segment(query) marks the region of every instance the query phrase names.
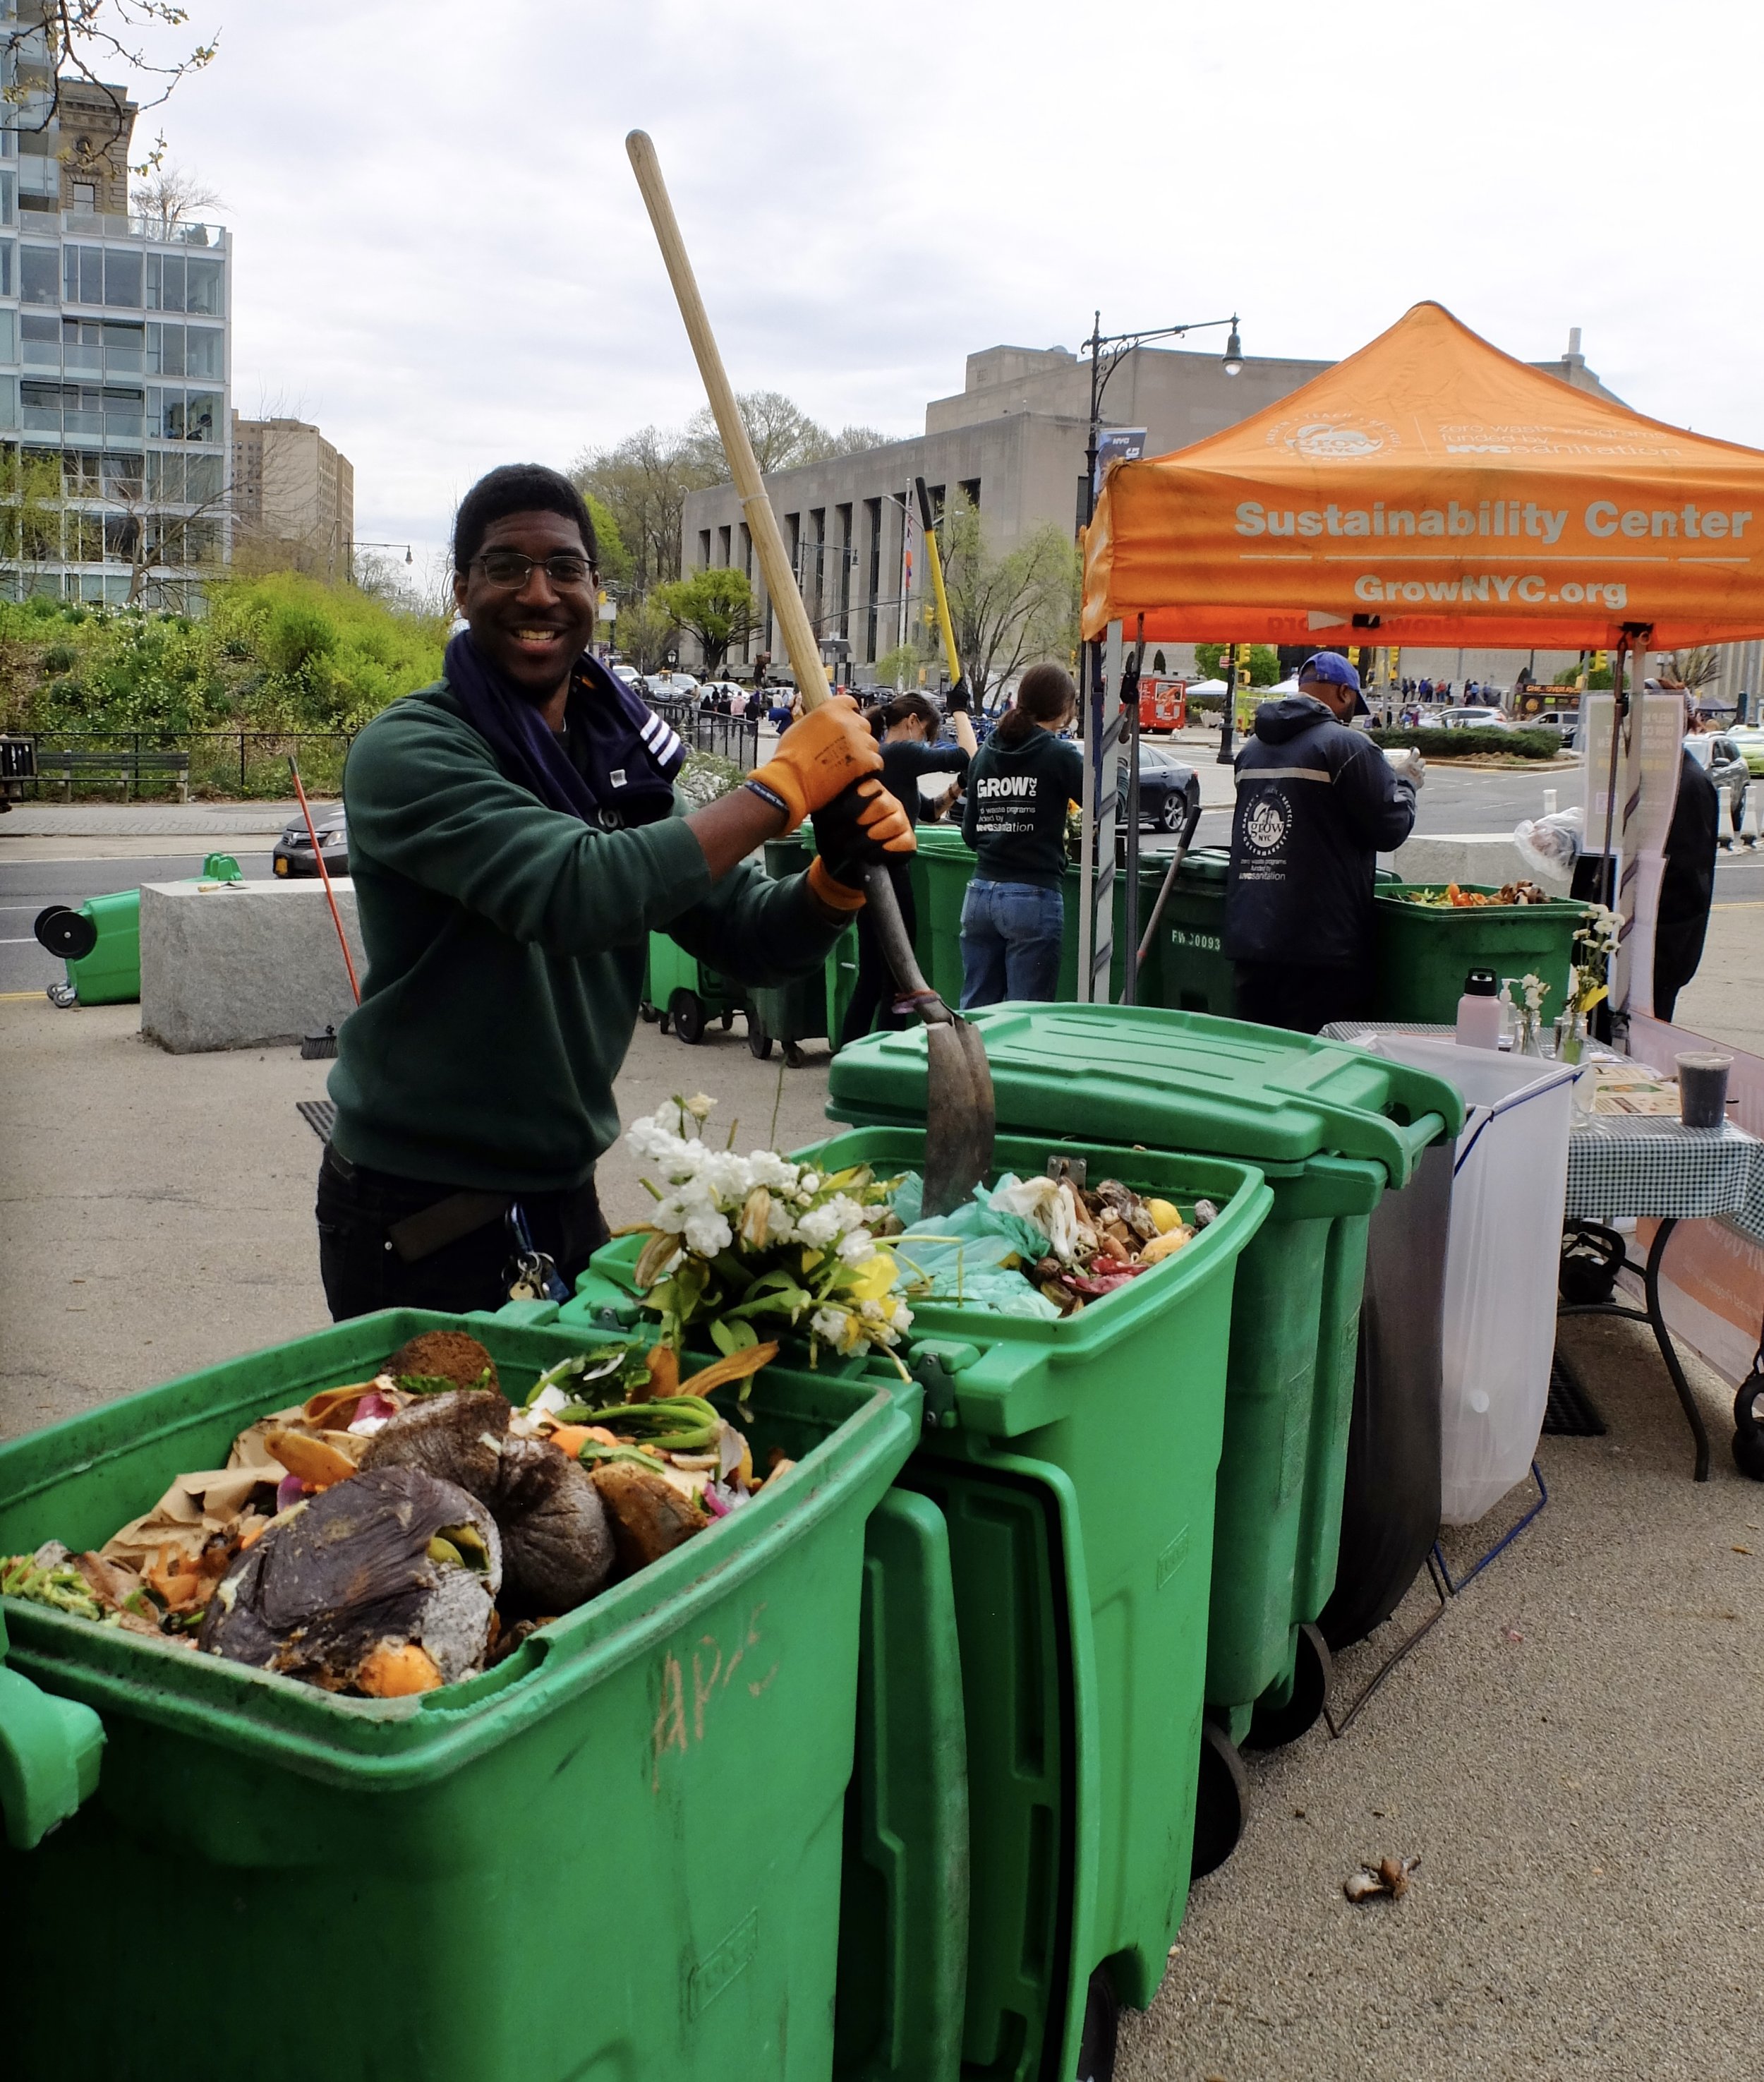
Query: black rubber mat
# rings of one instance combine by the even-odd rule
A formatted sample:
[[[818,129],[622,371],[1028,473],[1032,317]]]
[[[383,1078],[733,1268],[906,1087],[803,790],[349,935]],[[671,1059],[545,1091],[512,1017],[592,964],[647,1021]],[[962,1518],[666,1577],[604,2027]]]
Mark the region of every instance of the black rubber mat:
[[[296,1102],[296,1111],[323,1143],[328,1144],[335,1126],[336,1108],[334,1102],[324,1100]]]
[[[1607,1427],[1569,1364],[1557,1353],[1552,1356],[1548,1396],[1542,1430],[1544,1435],[1593,1437],[1606,1435]]]

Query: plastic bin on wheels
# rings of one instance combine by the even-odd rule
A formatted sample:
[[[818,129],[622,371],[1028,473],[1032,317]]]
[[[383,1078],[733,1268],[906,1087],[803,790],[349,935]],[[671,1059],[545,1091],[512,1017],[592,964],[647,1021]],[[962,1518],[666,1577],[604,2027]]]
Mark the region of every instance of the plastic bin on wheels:
[[[192,2046],[229,2050],[262,2081],[572,2082],[588,2076],[824,2080],[831,2074],[844,1806],[853,1757],[861,1572],[866,1523],[920,1431],[918,1385],[799,1372],[773,1382],[751,1435],[798,1459],[794,1474],[667,1557],[544,1628],[480,1677],[415,1698],[356,1699],[8,1599],[9,1667],[0,1671],[0,1789],[11,1841],[0,1855],[7,1931],[6,2072],[20,2082],[154,2082],[215,2063]],[[403,1310],[366,1317],[129,1397],[0,1448],[0,1553],[96,1544],[154,1500],[178,1472],[217,1465],[244,1425],[324,1387],[367,1377],[409,1335],[461,1320]],[[518,1397],[541,1368],[584,1347],[584,1326],[535,1325],[549,1307],[529,1304],[520,1319],[466,1317]],[[103,1734],[97,1789],[51,1835],[24,1848],[59,1784],[63,1810],[91,1785],[94,1716]],[[93,1917],[120,1919],[133,1934],[94,1953]]]
[[[667,934],[652,933],[649,938],[645,1001],[655,1009],[661,1031],[671,1031],[688,1045],[699,1043],[711,1018],[718,1017],[726,1031],[743,1001],[739,987],[682,948]]]
[[[1380,889],[1375,899],[1377,971],[1375,1018],[1384,1022],[1451,1025],[1470,971],[1488,968],[1504,979],[1535,973],[1547,987],[1546,1022],[1561,1011],[1565,1001],[1573,938],[1587,913],[1585,904],[1565,900],[1527,905],[1455,906],[1413,902],[1413,895],[1443,895],[1444,885],[1403,884]],[[1459,885],[1468,893],[1494,895],[1492,885]]]
[[[1440,1080],[1337,1043],[1149,1006],[1004,1005],[973,1014],[986,1042],[1001,1126],[1231,1156],[1259,1166],[1273,1195],[1273,1212],[1244,1254],[1236,1279],[1212,1566],[1206,1696],[1214,1729],[1204,1752],[1195,1868],[1206,1871],[1229,1853],[1241,1823],[1241,1788],[1230,1746],[1293,1740],[1322,1710],[1328,1679],[1328,1651],[1314,1625],[1333,1589],[1369,1217],[1387,1189],[1406,1186],[1423,1149],[1461,1123],[1462,1101]],[[870,1036],[837,1060],[830,1081],[829,1114],[877,1125],[924,1118],[926,1057],[922,1033]]]
[[[40,946],[66,963],[66,983],[50,988],[49,997],[61,1006],[136,1002],[141,996],[140,940],[140,889],[137,888],[88,898],[78,909],[61,904],[50,905],[37,914],[32,930]],[[214,853],[205,858],[202,875],[190,879],[195,883],[229,883],[243,880],[238,862],[231,855]]]
[[[1179,1254],[1064,1321],[1007,1316],[945,1300],[917,1301],[905,1361],[926,1389],[927,1428],[890,1502],[911,1501],[920,1516],[889,1527],[891,1550],[872,1553],[872,1581],[893,1630],[869,1634],[866,1691],[887,1718],[859,1743],[869,1775],[853,1785],[841,1953],[841,2076],[922,2082],[972,2072],[1019,2082],[1078,2073],[1080,2046],[1112,2046],[1117,2005],[1150,2003],[1186,1905],[1202,1719],[1209,1577],[1234,1275],[1272,1203],[1255,1167],[1229,1161],[1017,1135],[999,1138],[996,1169],[1027,1176],[1057,1154],[1192,1208],[1210,1198],[1219,1216]],[[967,1924],[965,1991],[952,1986],[937,1878],[952,1859],[949,1774],[966,1776]],[[923,1168],[924,1130],[869,1129],[840,1136],[810,1153],[826,1167],[865,1161],[886,1172]],[[625,1238],[599,1252],[565,1317],[618,1321],[641,1238]],[[948,1725],[950,1668],[958,1671],[965,1759],[935,1732]],[[951,1661],[922,1584],[951,1607],[957,1649]],[[769,1396],[769,1369],[752,1387],[756,1408]],[[949,1589],[935,1590],[940,1549]]]

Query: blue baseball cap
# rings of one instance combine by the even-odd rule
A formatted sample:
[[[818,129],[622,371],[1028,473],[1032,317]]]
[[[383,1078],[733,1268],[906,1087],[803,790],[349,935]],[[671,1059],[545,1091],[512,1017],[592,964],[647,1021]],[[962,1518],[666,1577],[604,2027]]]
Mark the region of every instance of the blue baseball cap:
[[[1336,652],[1324,651],[1313,655],[1303,664],[1297,676],[1299,681],[1309,677],[1360,691],[1361,683],[1358,670],[1348,660]]]
[[[1357,697],[1353,714],[1362,716],[1371,713],[1362,694],[1358,672],[1351,662],[1337,652],[1325,651],[1315,654],[1305,661],[1296,676],[1300,684],[1307,677],[1352,689]]]

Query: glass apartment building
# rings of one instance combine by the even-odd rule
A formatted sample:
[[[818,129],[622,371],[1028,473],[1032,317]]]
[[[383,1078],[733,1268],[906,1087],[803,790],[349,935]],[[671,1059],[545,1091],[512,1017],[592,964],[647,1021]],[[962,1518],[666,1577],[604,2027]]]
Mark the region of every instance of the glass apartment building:
[[[184,221],[175,209],[146,218],[129,211],[127,159],[135,112],[124,92],[63,79],[57,114],[44,124],[51,99],[40,32],[29,27],[30,0],[0,0],[0,35],[12,44],[3,59],[25,95],[0,111],[0,594],[15,598],[38,591],[72,601],[186,608],[201,576],[229,556],[230,237],[222,227]]]

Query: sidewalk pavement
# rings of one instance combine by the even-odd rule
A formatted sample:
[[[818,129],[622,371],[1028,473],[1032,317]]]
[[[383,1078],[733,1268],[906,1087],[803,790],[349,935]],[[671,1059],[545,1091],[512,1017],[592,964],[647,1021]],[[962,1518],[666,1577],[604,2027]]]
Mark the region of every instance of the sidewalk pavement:
[[[199,837],[265,834],[277,835],[300,811],[297,801],[238,803],[22,804],[0,820],[0,841],[15,839]]]
[[[1764,1494],[1718,1452],[1709,1484],[1693,1486],[1686,1431],[1645,1329],[1600,1321],[1570,1325],[1564,1334],[1610,1435],[1541,1442],[1549,1507],[1449,1608],[1339,1743],[1320,1725],[1290,1749],[1249,1759],[1252,1819],[1236,1857],[1197,1888],[1159,2001],[1123,2025],[1121,2082],[1749,2082],[1757,2074],[1756,1968],[1764,1920],[1764,1779],[1758,1769],[1758,1701],[1764,1693]],[[132,1005],[59,1014],[40,1001],[0,1007],[0,1432],[23,1433],[136,1389],[322,1326],[310,1207],[319,1147],[293,1102],[322,1095],[326,1067],[282,1049],[171,1058],[139,1039]],[[640,1026],[617,1094],[626,1121],[674,1093],[711,1092],[739,1146],[800,1146],[824,1132],[825,1053],[798,1072],[752,1060],[739,1027],[690,1048]],[[1420,1856],[1408,1896],[1350,1907],[1341,1884],[1364,1858]],[[602,1167],[603,1200],[615,1225],[647,1205],[634,1165],[615,1153]],[[1731,1394],[1692,1359],[1690,1370],[1716,1438],[1725,1437]],[[1459,1574],[1510,1517],[1446,1539]],[[1337,1696],[1349,1696],[1376,1665],[1374,1647],[1342,1658]],[[1416,1624],[1429,1601],[1421,1591],[1399,1616]],[[1135,1768],[1181,1770],[1181,1760],[1147,1757]]]

